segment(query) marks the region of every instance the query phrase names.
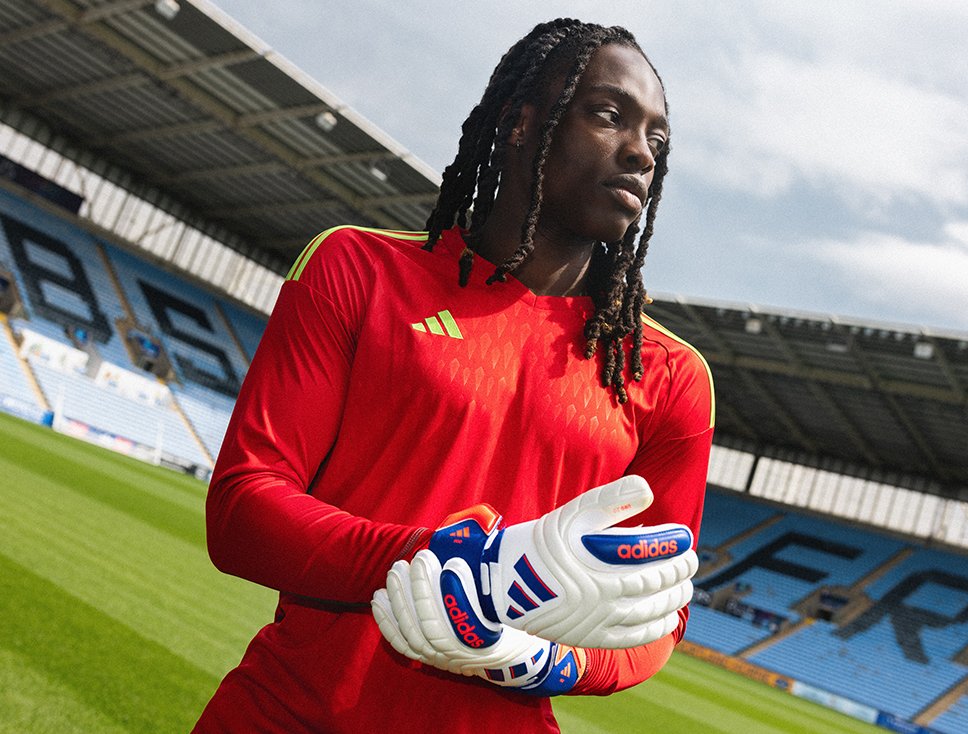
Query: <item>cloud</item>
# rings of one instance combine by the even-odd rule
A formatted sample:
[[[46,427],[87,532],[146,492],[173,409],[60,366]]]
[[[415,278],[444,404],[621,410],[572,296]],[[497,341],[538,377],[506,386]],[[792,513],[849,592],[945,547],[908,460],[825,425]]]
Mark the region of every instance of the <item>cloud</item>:
[[[968,220],[948,223],[940,240],[932,242],[911,241],[891,234],[867,231],[850,241],[817,241],[808,250],[822,263],[834,269],[833,276],[844,282],[858,300],[877,310],[882,309],[890,313],[909,314],[923,320],[924,316],[934,317],[936,323],[960,330],[968,330],[968,234]]]
[[[762,197],[785,192],[796,178],[850,196],[861,195],[881,202],[916,197],[944,206],[968,204],[968,101],[843,63],[799,59],[775,53],[742,54],[729,74],[697,82],[698,89],[689,90],[690,108],[679,117],[687,120],[687,144],[676,149],[679,159],[694,173],[722,186],[744,190]]]

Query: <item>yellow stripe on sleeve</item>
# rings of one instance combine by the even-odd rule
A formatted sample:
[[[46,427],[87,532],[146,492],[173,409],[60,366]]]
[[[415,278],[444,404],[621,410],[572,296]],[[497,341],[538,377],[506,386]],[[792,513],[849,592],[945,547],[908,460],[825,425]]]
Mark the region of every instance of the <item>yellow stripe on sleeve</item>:
[[[710,428],[715,427],[716,399],[713,378],[711,370],[706,360],[698,349],[687,342],[647,315],[642,314],[643,323],[686,347],[698,357],[704,368],[709,382],[710,394]]]
[[[396,239],[408,241],[426,241],[428,232],[411,232],[363,227],[351,225],[339,225],[326,230],[313,238],[296,259],[285,279],[298,281],[310,259],[318,248],[331,234],[344,229],[352,229],[357,231],[387,235]]]

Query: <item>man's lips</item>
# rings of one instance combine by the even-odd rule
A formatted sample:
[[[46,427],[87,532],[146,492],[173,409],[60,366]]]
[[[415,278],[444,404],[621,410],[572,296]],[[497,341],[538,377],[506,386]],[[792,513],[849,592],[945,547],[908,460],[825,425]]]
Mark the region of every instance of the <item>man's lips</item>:
[[[605,186],[613,190],[619,198],[627,204],[628,208],[640,211],[644,205],[647,195],[647,186],[643,179],[637,176],[629,174],[623,174],[609,179],[605,182]]]

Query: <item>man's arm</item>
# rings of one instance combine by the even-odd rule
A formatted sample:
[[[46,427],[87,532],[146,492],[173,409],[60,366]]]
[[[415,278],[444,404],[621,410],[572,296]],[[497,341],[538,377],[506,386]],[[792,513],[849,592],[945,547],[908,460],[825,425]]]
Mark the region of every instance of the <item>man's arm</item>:
[[[389,567],[425,541],[430,531],[418,527],[379,523],[349,514],[307,493],[337,434],[353,361],[355,338],[351,295],[326,294],[301,282],[286,281],[241,389],[215,468],[206,504],[208,546],[211,557],[218,569],[279,590],[333,601],[368,603],[372,593],[384,583]]]

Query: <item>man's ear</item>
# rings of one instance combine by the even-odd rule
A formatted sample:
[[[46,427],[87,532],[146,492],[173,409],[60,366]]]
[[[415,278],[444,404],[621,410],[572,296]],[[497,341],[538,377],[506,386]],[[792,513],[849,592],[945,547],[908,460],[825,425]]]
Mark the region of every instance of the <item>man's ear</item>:
[[[526,102],[522,106],[515,124],[512,128],[508,138],[507,144],[511,147],[521,147],[528,144],[538,128],[536,116],[537,111],[534,105]],[[505,110],[502,114],[502,118],[508,112]]]

